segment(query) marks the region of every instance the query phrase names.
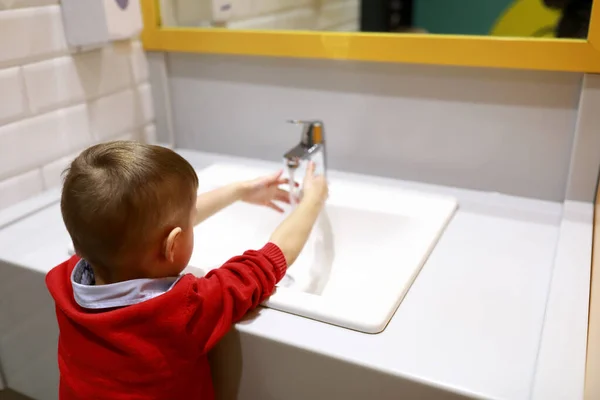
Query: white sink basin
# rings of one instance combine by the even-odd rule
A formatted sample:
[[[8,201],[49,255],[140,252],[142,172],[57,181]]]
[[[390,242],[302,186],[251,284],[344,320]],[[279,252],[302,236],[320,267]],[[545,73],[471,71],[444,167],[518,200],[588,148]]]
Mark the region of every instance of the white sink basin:
[[[453,214],[457,206],[455,199],[388,187],[335,180],[330,180],[330,198],[303,252],[280,283],[276,291],[264,304],[268,307],[367,333],[377,333],[383,330],[409,289]],[[190,262],[190,272],[200,275],[218,267],[228,259],[249,249],[256,249],[263,246],[284,216],[266,208],[238,203],[205,221],[195,229],[195,249]],[[227,183],[269,174],[273,171],[228,164],[215,164],[198,173],[201,191],[209,190]]]

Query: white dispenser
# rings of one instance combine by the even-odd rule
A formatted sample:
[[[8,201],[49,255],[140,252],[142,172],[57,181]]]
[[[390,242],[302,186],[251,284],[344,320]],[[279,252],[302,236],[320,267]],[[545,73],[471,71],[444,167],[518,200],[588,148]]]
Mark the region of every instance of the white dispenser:
[[[61,7],[67,41],[70,46],[89,48],[99,47],[113,41],[130,39],[139,35],[142,29],[142,20],[139,0],[61,0]]]

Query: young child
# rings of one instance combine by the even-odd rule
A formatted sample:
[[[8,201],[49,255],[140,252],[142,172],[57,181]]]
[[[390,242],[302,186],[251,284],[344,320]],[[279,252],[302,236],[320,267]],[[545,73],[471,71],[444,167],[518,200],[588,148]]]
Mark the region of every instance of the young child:
[[[273,201],[287,201],[288,193],[278,187],[286,182],[280,173],[250,181],[228,185],[197,197],[198,179],[191,165],[176,153],[166,148],[125,141],[117,141],[94,146],[82,152],[72,163],[65,178],[61,201],[62,215],[77,255],[47,273],[46,283],[55,301],[60,334],[58,349],[61,399],[160,400],[212,399],[214,395],[207,353],[225,335],[232,325],[269,296],[303,248],[328,195],[328,188],[324,176],[314,176],[314,165],[310,166],[304,180],[304,196],[297,208],[280,224],[262,249],[248,251],[231,259],[202,278],[180,274],[189,262],[193,248],[193,226],[238,200],[281,210]]]

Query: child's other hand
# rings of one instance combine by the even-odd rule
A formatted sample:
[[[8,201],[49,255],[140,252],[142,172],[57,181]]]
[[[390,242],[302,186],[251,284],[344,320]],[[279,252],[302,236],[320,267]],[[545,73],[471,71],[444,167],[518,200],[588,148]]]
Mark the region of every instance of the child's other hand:
[[[326,179],[324,175],[315,175],[315,163],[311,161],[307,168],[307,169],[303,184],[303,200],[313,201],[320,204],[324,204],[328,196],[328,185]]]
[[[242,195],[241,200],[251,204],[266,206],[276,211],[281,212],[285,211],[281,207],[276,204],[275,201],[290,204],[289,192],[278,187],[281,185],[290,183],[288,179],[282,178],[283,171],[281,170],[269,176],[262,177],[242,183]]]

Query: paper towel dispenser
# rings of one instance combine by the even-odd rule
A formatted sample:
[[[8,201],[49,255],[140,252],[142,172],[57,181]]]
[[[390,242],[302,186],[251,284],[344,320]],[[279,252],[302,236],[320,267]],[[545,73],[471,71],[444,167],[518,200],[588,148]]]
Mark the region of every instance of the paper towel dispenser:
[[[102,46],[112,41],[123,40],[135,37],[140,34],[142,27],[142,20],[139,0],[62,0],[61,5],[66,37],[70,46],[87,48]]]

